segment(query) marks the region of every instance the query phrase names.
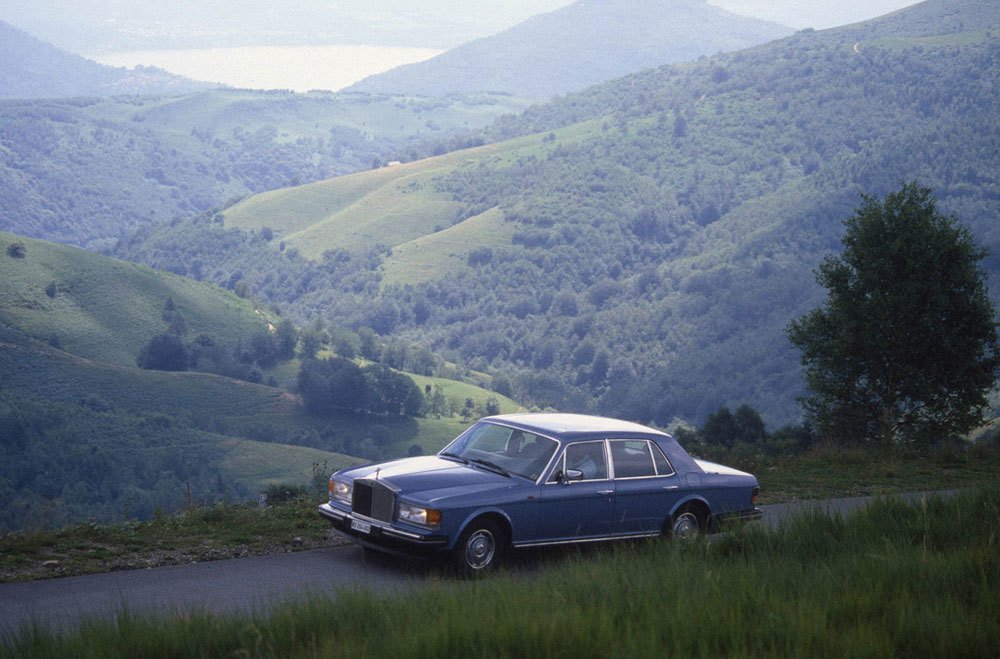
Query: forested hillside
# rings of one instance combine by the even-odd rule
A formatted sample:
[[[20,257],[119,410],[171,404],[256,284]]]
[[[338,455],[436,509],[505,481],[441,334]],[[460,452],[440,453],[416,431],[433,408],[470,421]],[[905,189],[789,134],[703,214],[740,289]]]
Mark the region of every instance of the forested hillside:
[[[444,99],[422,99],[366,95],[299,94],[217,90],[177,97],[1,101],[0,111],[0,230],[97,249],[106,249],[138,227],[183,219],[246,195],[364,169],[404,156],[412,145],[431,139],[446,141],[458,133],[484,127],[501,114],[523,108],[525,103],[503,96],[484,95]]]
[[[691,60],[718,52],[736,50],[788,35],[792,30],[776,24],[733,14],[708,4],[707,0],[672,0],[668,2],[649,2],[645,0],[583,0],[552,12],[535,16],[501,33],[464,44],[424,62],[403,66],[368,78],[352,86],[349,90],[388,93],[439,95],[480,91],[499,91],[544,100],[649,67]]]
[[[183,94],[215,86],[186,79],[155,68],[140,67],[132,70],[105,66],[50,45],[0,20],[0,98],[50,98],[84,96],[107,96],[133,94]]]
[[[264,228],[286,225],[283,217],[265,214],[232,230],[204,218],[139,236],[121,247],[122,254],[176,269],[195,258],[212,259],[221,283],[238,271],[254,292],[300,318],[319,313],[336,322],[423,344],[455,361],[509,376],[518,397],[571,410],[594,409],[631,418],[666,423],[676,416],[697,422],[723,404],[751,403],[773,424],[798,418],[795,397],[802,388],[797,358],[783,335],[788,322],[819,302],[812,271],[823,255],[839,248],[840,225],[860,202],[860,194],[882,195],[910,179],[932,188],[942,209],[957,216],[994,255],[987,262],[995,299],[1000,288],[1000,180],[1000,124],[997,120],[1000,56],[996,13],[988,0],[930,1],[882,19],[825,32],[805,31],[765,46],[629,76],[497,122],[488,135],[501,143],[395,193],[420,212],[423,198],[445,209],[429,235],[391,248],[381,230],[348,245],[314,243],[307,255],[282,248],[281,230],[265,245],[259,237]],[[460,257],[433,236],[452,234],[462,228]],[[430,274],[410,278],[395,265],[397,258]],[[494,216],[502,213],[500,241]]]

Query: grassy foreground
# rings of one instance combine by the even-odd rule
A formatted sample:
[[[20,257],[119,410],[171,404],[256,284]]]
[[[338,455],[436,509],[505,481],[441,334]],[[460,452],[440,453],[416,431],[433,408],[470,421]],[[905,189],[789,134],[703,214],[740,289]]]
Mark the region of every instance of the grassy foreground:
[[[281,608],[268,615],[222,617],[199,613],[172,620],[141,618],[122,613],[116,622],[96,622],[62,637],[40,630],[27,630],[1,653],[17,656],[129,657],[136,656],[421,656],[790,656],[994,656],[1000,639],[1000,496],[993,488],[982,488],[913,505],[886,498],[847,518],[808,513],[773,531],[755,525],[711,543],[651,543],[569,558],[538,574],[508,572],[476,583],[437,581],[407,596],[388,597],[349,592],[336,599],[314,599]]]

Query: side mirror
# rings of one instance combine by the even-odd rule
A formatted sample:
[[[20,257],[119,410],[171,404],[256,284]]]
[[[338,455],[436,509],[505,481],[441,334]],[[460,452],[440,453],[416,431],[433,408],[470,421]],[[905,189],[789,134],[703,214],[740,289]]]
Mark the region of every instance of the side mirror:
[[[565,484],[583,479],[584,475],[582,471],[577,469],[567,469],[564,471],[560,471],[557,475],[556,481]]]

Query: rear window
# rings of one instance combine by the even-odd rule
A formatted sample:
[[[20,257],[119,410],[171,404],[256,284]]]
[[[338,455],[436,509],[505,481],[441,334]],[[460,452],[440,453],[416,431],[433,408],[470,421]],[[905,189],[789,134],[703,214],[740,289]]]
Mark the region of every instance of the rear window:
[[[649,444],[646,440],[616,440],[611,442],[611,452],[615,478],[636,478],[653,476],[657,474]]]

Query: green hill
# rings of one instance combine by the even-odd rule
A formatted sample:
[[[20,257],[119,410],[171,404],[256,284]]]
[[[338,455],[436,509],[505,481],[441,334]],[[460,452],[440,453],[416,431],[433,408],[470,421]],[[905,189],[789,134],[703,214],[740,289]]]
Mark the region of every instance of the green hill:
[[[268,329],[268,319],[254,310],[251,303],[215,286],[94,254],[80,249],[19,237],[0,231],[0,322],[18,328],[40,341],[53,343],[78,356],[110,364],[133,366],[140,351],[153,336],[166,332],[165,306],[172,302],[173,313],[181,317],[189,337],[204,335],[223,345],[230,347]],[[12,259],[7,250],[14,242],[23,246],[23,256]]]
[[[7,502],[0,516],[0,529],[57,526],[82,519],[113,520],[125,517],[147,518],[159,511],[175,510],[192,500],[245,499],[277,483],[308,484],[336,469],[365,461],[349,454],[368,454],[368,459],[404,456],[417,445],[424,454],[438,450],[468,426],[459,416],[393,420],[348,416],[320,419],[306,415],[296,397],[282,390],[203,373],[145,371],[81,358],[32,340],[9,326],[0,325],[0,470],[0,493]],[[420,383],[443,384],[447,397],[473,397],[480,408],[490,396],[497,398],[504,412],[518,409],[514,402],[468,385],[421,379]]]
[[[441,159],[411,164],[412,186],[383,185],[381,171],[284,193],[282,207],[296,207],[298,194],[328,189],[342,201],[337,213],[303,212],[294,229],[323,226],[305,255],[252,246],[246,231],[196,221],[144,236],[121,253],[160,267],[176,267],[195,258],[212,258],[224,277],[237,269],[255,292],[300,318],[320,312],[342,325],[370,327],[387,336],[424,344],[453,361],[510,378],[519,397],[534,403],[667,423],[676,416],[698,423],[721,405],[752,404],[773,424],[798,420],[795,398],[802,390],[798,359],[783,335],[788,322],[820,302],[812,272],[824,255],[838,249],[842,223],[860,203],[860,194],[883,195],[910,179],[932,188],[942,210],[955,214],[994,255],[986,263],[996,300],[1000,287],[1000,198],[998,192],[1000,45],[997,14],[988,0],[931,0],[880,19],[827,31],[806,31],[756,48],[635,74],[499,120],[486,134],[494,144]],[[278,211],[240,216],[246,229],[277,224]],[[409,211],[381,224],[378,209],[396,206]],[[366,203],[372,232],[356,230]],[[249,199],[239,211],[266,206]],[[348,198],[347,186],[367,193]]]
[[[669,2],[649,2],[645,0],[591,0],[577,2],[548,13],[537,15],[501,33],[466,43],[424,62],[403,66],[365,79],[348,89],[369,92],[439,95],[477,91],[503,91],[519,96],[545,100],[649,67],[692,60],[715,53],[740,49],[788,35],[792,30],[776,24],[734,14],[708,4],[707,0],[673,0]]]

